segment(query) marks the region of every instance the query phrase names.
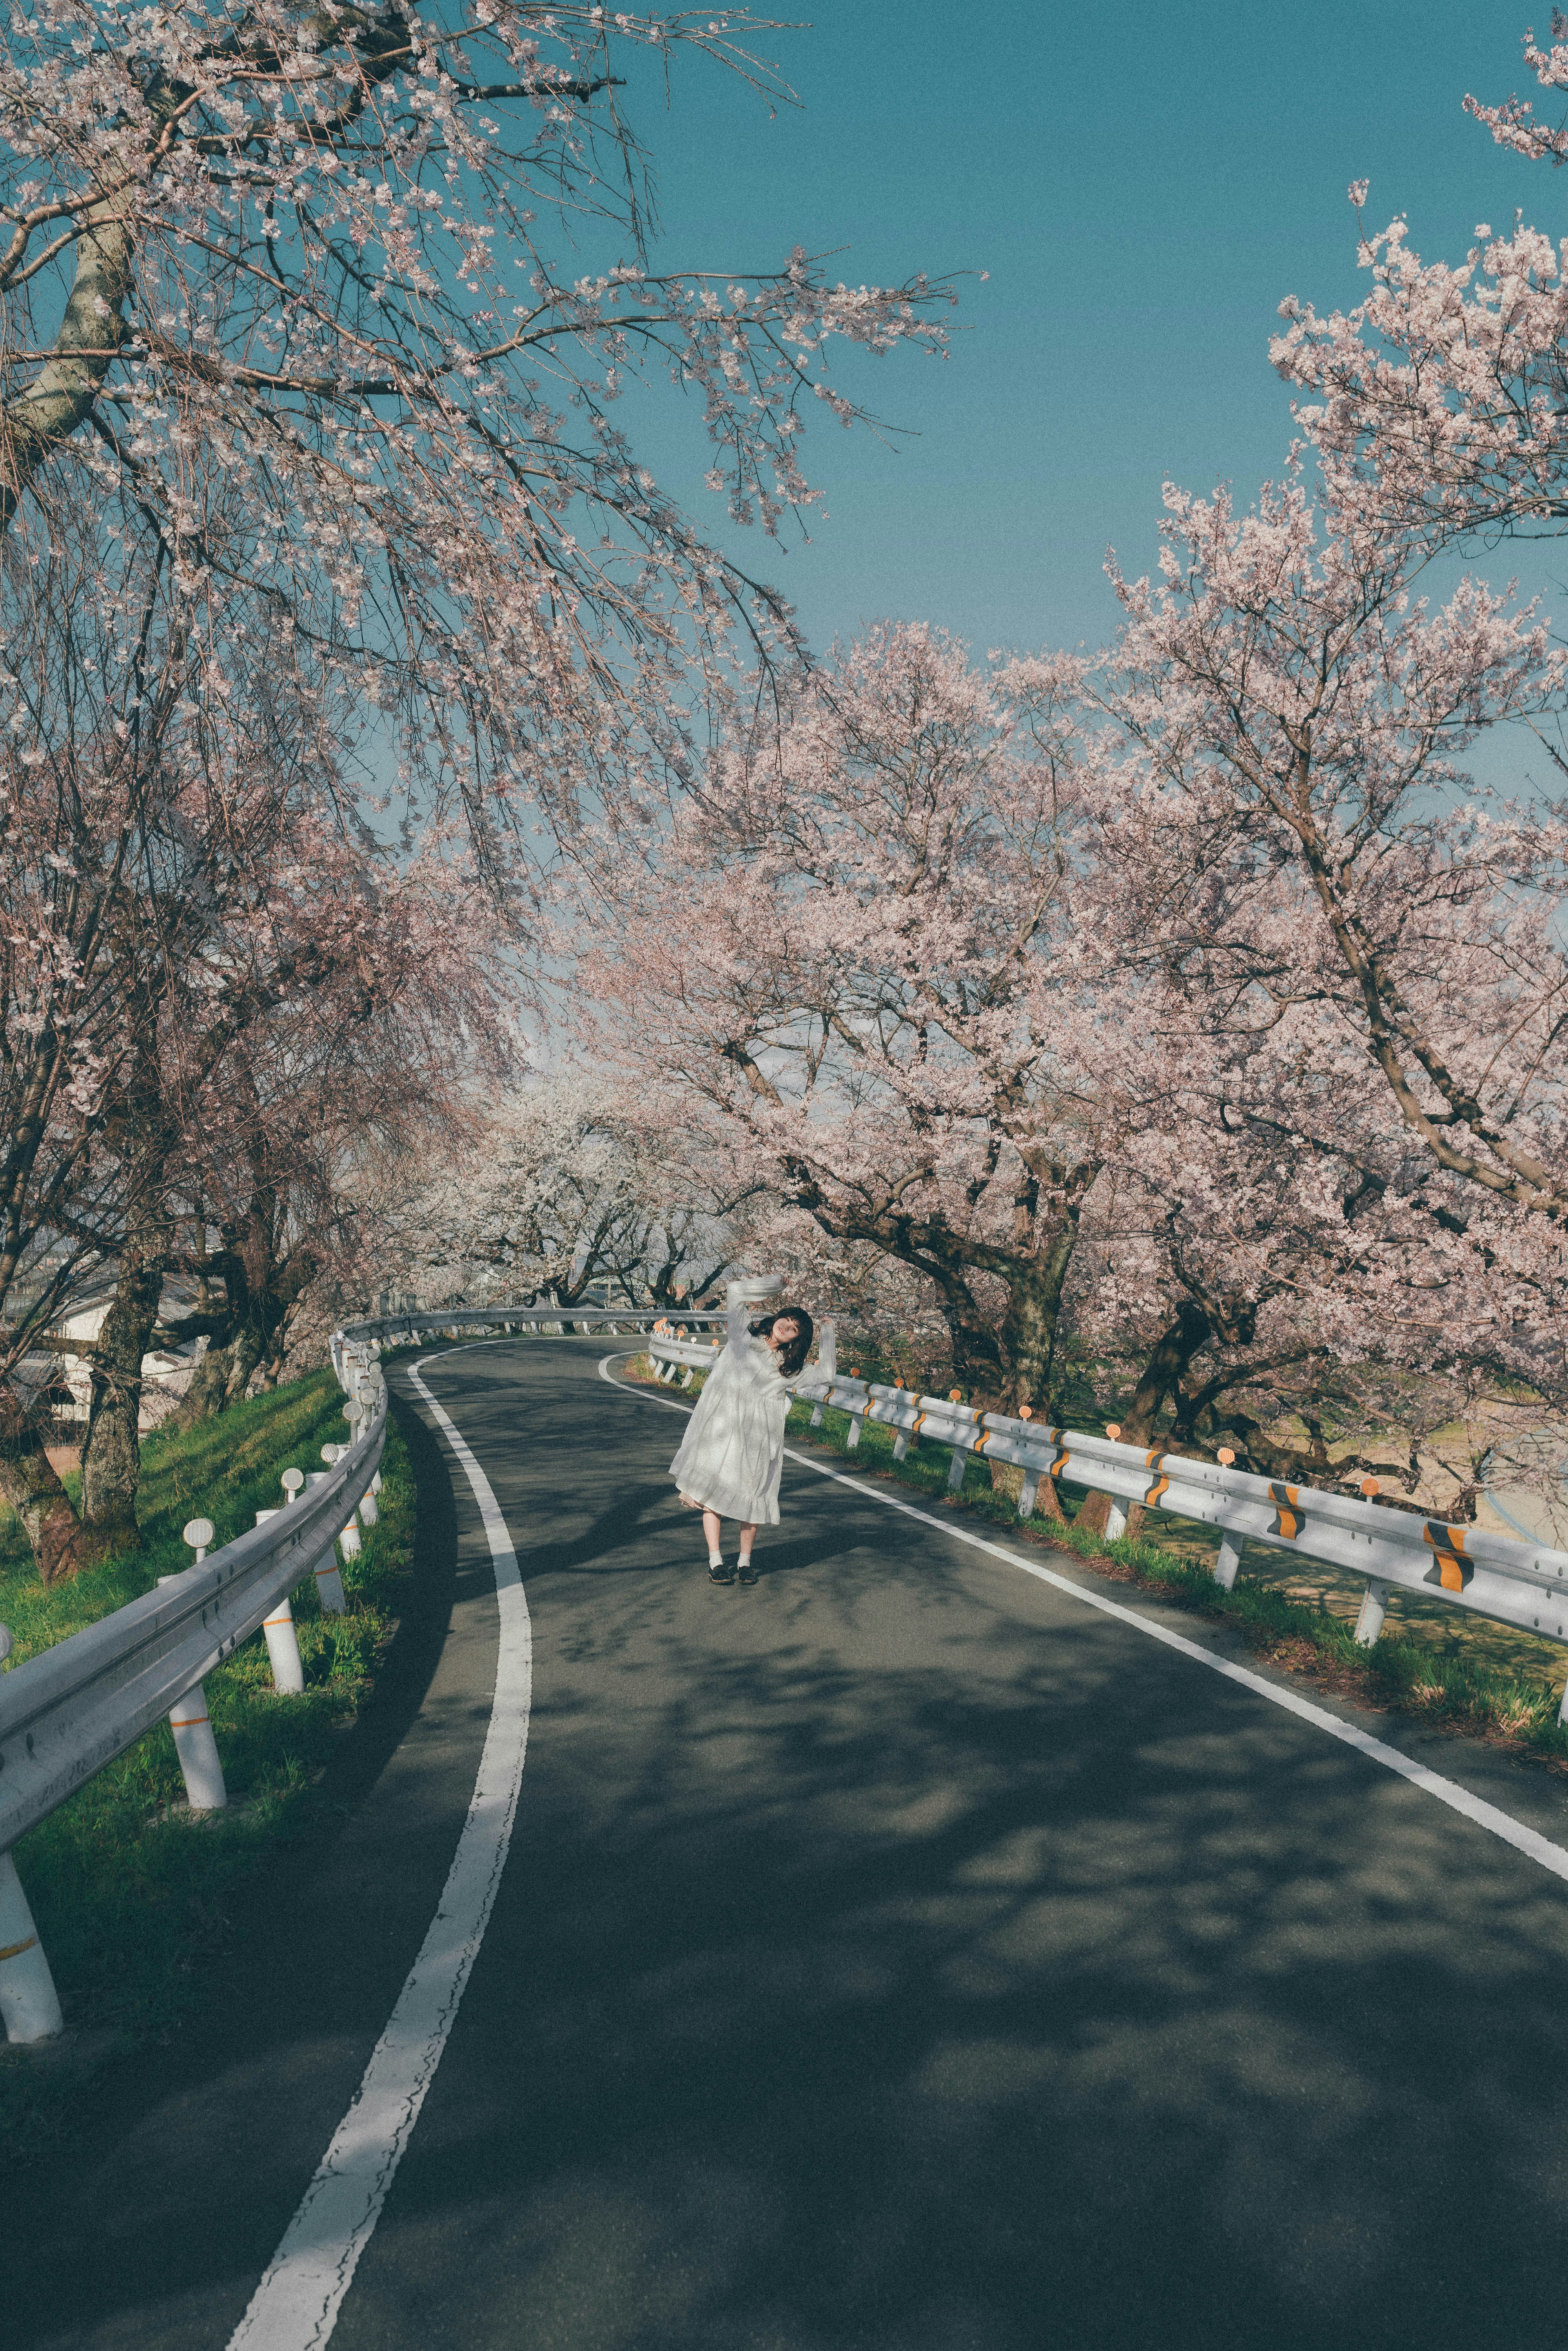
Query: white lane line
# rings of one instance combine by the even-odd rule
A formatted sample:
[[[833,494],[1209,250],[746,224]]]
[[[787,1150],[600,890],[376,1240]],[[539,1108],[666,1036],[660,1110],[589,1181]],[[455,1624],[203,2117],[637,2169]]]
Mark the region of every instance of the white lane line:
[[[431,1355],[421,1358],[409,1374],[466,1476],[480,1512],[494,1563],[499,1629],[494,1698],[471,1802],[434,1920],[355,2095],[229,2345],[233,2351],[309,2351],[327,2344],[441,2059],[491,1912],[506,1860],[524,1769],[531,1697],[531,1624],[513,1543],[492,1487],[465,1440],[419,1375]]]
[[[1319,1729],[1395,1773],[1511,1845],[1551,1873],[1568,1882],[1568,1851],[1471,1792],[1292,1691],[1274,1684],[1144,1615],[960,1525],[941,1519],[862,1479],[843,1474],[786,1447],[784,1458],[932,1528],[946,1538],[990,1555],[1182,1654]],[[605,1366],[625,1356],[607,1356],[599,1363],[600,1375],[627,1395],[642,1396],[643,1389],[614,1378]],[[680,1412],[693,1409],[664,1397],[648,1397]]]

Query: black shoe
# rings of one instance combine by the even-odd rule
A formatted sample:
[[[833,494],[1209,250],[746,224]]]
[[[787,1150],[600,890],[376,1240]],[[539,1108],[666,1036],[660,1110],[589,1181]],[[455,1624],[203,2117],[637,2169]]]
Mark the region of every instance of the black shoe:
[[[728,1584],[734,1582],[736,1570],[726,1562],[721,1562],[717,1563],[710,1563],[709,1570],[710,1580],[716,1584]]]
[[[747,1558],[740,1561],[738,1564],[738,1573],[739,1582],[744,1585],[754,1585],[758,1580],[758,1572],[751,1559]]]

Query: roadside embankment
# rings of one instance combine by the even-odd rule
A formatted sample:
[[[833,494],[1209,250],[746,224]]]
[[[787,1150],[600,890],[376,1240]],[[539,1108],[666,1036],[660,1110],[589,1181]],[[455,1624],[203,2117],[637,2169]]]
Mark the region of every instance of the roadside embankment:
[[[395,1628],[412,1555],[416,1495],[396,1425],[389,1426],[377,1524],[364,1532],[360,1556],[344,1563],[347,1614],[323,1614],[310,1578],[292,1596],[306,1684],[301,1696],[277,1694],[259,1632],[206,1677],[204,1686],[231,1802],[222,1813],[191,1814],[169,1729],[160,1724],[17,1844],[15,1854],[65,2008],[68,2040],[89,2046],[93,2060],[167,2029],[202,1996],[204,1966],[226,1940],[225,1896],[276,1847],[294,1834],[333,1748],[369,1698],[379,1658]],[[212,1519],[218,1545],[253,1526],[256,1510],[279,1505],[284,1468],[318,1468],[323,1445],[347,1441],[341,1394],[325,1370],[184,1432],[157,1431],[145,1442],[140,1509],[144,1547],[47,1591],[38,1582],[16,1521],[0,1526],[0,1615],[16,1642],[7,1669],[143,1593],[192,1559],[180,1530],[194,1515]],[[0,2130],[48,2128],[81,2071],[50,2060],[47,2053],[0,2048]]]

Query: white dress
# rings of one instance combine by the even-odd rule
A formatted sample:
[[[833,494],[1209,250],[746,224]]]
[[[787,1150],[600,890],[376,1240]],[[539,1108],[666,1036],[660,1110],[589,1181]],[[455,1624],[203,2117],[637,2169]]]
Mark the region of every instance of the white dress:
[[[751,1337],[746,1326],[753,1307],[731,1313],[728,1340],[707,1377],[670,1471],[680,1492],[726,1518],[746,1524],[777,1525],[784,1432],[791,1395],[790,1384],[779,1372],[776,1354],[764,1340]]]

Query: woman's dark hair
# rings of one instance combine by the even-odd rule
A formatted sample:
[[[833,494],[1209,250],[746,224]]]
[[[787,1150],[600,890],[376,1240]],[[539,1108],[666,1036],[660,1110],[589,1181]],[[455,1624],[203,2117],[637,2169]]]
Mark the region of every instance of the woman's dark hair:
[[[771,1314],[748,1325],[751,1335],[766,1338],[779,1321],[789,1320],[798,1325],[798,1336],[780,1351],[779,1357],[779,1371],[784,1378],[794,1378],[804,1367],[812,1343],[814,1329],[812,1319],[805,1309],[785,1304]]]

